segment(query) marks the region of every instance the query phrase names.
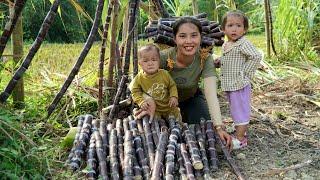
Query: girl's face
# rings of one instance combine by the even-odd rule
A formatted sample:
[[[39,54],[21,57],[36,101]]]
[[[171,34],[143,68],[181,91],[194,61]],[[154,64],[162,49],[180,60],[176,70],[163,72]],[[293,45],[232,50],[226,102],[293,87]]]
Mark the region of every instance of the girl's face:
[[[244,19],[242,17],[234,16],[229,16],[227,17],[227,21],[226,23],[223,31],[227,37],[229,41],[235,42],[236,41],[243,36],[246,32],[245,28],[244,27]]]
[[[191,23],[185,23],[181,25],[180,26],[176,35],[174,38],[174,40],[177,46],[178,52],[180,54],[187,56],[191,56],[195,55],[196,52],[200,45],[201,39],[201,35],[197,26]]]

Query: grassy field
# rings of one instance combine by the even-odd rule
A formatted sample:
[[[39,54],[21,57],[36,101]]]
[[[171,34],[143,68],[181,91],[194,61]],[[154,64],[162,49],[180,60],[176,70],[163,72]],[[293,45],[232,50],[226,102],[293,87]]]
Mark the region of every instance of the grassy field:
[[[6,105],[0,105],[0,140],[1,144],[0,149],[0,177],[5,177],[9,179],[18,179],[20,177],[40,179],[54,177],[58,179],[71,176],[63,167],[67,154],[66,149],[60,146],[61,140],[67,133],[71,124],[76,126],[75,117],[84,113],[90,113],[95,114],[97,107],[95,96],[89,91],[87,87],[95,87],[97,83],[97,78],[100,42],[96,42],[93,46],[85,60],[75,82],[69,89],[67,93],[61,101],[55,112],[49,119],[45,119],[46,113],[46,109],[62,85],[79,55],[84,44],[43,44],[34,59],[31,65],[24,76],[25,85],[26,107],[22,110],[12,109],[11,98]],[[271,58],[264,61],[262,69],[257,74],[257,80],[254,87],[258,89],[266,84],[288,77],[295,77],[305,82],[316,84],[320,79],[320,69],[305,62],[297,62],[290,64],[284,62],[280,63]],[[5,69],[0,70],[0,90],[3,90],[12,76],[12,65],[10,59],[5,65]],[[265,53],[265,37],[262,35],[249,35],[248,38],[260,49]],[[220,49],[215,47],[215,53],[220,55]],[[29,45],[25,45],[25,55],[28,51]],[[8,50],[4,54],[11,54]]]

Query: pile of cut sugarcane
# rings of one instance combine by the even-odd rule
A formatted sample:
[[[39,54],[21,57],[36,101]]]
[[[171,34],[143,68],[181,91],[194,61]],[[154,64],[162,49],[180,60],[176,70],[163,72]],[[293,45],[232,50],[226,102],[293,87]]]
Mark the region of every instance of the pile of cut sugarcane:
[[[212,122],[203,120],[200,124],[192,125],[182,124],[176,123],[175,119],[170,117],[168,121],[160,119],[155,119],[150,122],[148,116],[141,119],[134,119],[131,115],[126,118],[118,119],[113,122],[108,122],[104,120],[95,119],[92,115],[82,115],[78,117],[78,128],[72,148],[68,158],[67,163],[71,170],[74,171],[85,168],[87,179],[151,179],[155,180],[166,179],[197,179],[197,177],[201,177],[205,179],[211,179],[210,172],[218,170],[218,161],[215,147],[216,143],[220,146],[226,158],[239,179],[243,178],[238,168],[220,139],[214,132]]]
[[[169,46],[175,46],[175,43],[173,39],[174,36],[173,31],[173,25],[177,17],[171,17],[169,18],[159,18],[158,20],[154,20],[150,22],[148,26],[146,26],[145,31],[145,36],[148,38],[153,38],[154,42],[157,43],[161,44],[165,44]],[[202,34],[201,47],[203,48],[210,47],[214,45],[216,46],[220,46],[222,45],[224,41],[223,42],[224,33],[220,30],[220,26],[218,22],[212,21],[207,20],[207,15],[206,13],[202,13],[195,16],[194,17],[200,21],[202,28]]]

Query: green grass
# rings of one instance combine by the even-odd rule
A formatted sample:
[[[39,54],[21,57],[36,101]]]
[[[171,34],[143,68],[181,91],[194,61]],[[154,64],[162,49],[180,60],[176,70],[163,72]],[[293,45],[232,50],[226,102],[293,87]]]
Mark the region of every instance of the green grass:
[[[46,113],[46,109],[64,82],[80,53],[84,44],[43,44],[33,61],[31,65],[24,76],[26,103],[25,109],[21,110],[17,110],[12,107],[11,98],[6,105],[0,105],[0,177],[4,179],[15,179],[26,178],[45,179],[54,177],[56,179],[64,179],[71,176],[75,178],[77,174],[72,176],[70,172],[64,167],[64,163],[69,151],[59,146],[60,142],[67,133],[69,129],[69,124],[76,126],[75,117],[81,114],[88,113],[96,114],[97,106],[95,97],[90,93],[87,87],[96,87],[97,78],[100,44],[99,42],[94,44],[83,65],[77,77],[78,85],[72,84],[66,94],[62,99],[53,115],[49,119],[45,119]],[[294,77],[299,79],[303,82],[314,84],[318,83],[320,79],[320,72],[319,67],[313,65],[308,62],[299,62],[289,63],[276,61],[275,56],[264,60],[264,70],[257,73],[257,81],[255,87],[258,88],[264,84],[269,83],[281,78]],[[0,70],[0,90],[2,91],[10,79],[12,75],[11,69],[13,68],[9,61],[5,66],[6,70]],[[265,53],[265,39],[264,35],[248,35],[247,37],[254,45]],[[24,134],[27,138],[36,143],[36,147],[32,145],[20,134]],[[222,51],[216,47],[214,53],[218,54]],[[25,55],[28,51],[29,45],[25,45]],[[4,54],[11,54],[8,50]],[[10,127],[1,122],[6,122]]]

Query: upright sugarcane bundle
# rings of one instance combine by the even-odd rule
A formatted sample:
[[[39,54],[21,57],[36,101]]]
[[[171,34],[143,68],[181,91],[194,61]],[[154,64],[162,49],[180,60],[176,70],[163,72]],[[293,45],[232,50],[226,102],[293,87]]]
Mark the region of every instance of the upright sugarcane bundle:
[[[110,151],[109,149],[110,155],[110,163],[111,179],[115,180],[119,180],[120,179],[119,166],[118,153],[117,148],[118,150],[117,135],[117,131],[116,129],[112,129],[109,137],[110,137],[109,141],[110,147],[109,145]]]
[[[194,136],[187,125],[188,124],[184,124],[184,135],[187,145],[188,143],[188,148],[191,158],[194,169],[199,170],[203,168],[203,164],[200,156],[200,152]]]
[[[161,135],[160,133],[158,148],[157,146],[156,153],[154,163],[152,171],[152,174],[151,179],[154,180],[159,180],[161,176],[161,172],[163,169],[164,163],[164,158],[166,151],[165,152],[168,142],[168,131],[165,129],[161,129]]]
[[[173,30],[172,28],[175,21],[179,17],[172,17],[168,18],[160,18],[157,20],[151,21],[147,27],[145,29],[145,37],[149,38],[153,38],[154,42],[156,43],[165,44],[171,46],[175,46],[175,43],[173,39]],[[204,12],[200,14],[193,17],[199,20],[201,24],[202,28],[202,34],[201,47],[204,48],[210,47],[214,45],[216,46],[220,46],[223,44],[223,40],[224,34],[220,29],[219,23],[212,21],[206,20],[207,16]]]
[[[74,155],[71,160],[69,166],[72,171],[74,171],[80,168],[82,159],[88,143],[89,143],[89,141],[91,133],[92,122],[93,116],[91,115],[85,115],[83,125],[81,129],[79,138],[77,142],[75,142],[76,146],[74,151]]]
[[[96,153],[98,158],[99,164],[99,169],[100,175],[102,179],[107,180],[109,179],[108,176],[107,168],[106,155],[103,149],[103,145],[101,136],[100,136],[98,128],[99,128],[99,120],[93,120],[92,125],[93,123],[93,134],[95,139],[96,145]]]
[[[89,148],[87,154],[87,175],[86,175],[89,180],[95,180],[97,177],[98,172],[97,171],[97,166],[98,168],[97,162],[95,142],[95,136],[91,136],[90,141]]]

